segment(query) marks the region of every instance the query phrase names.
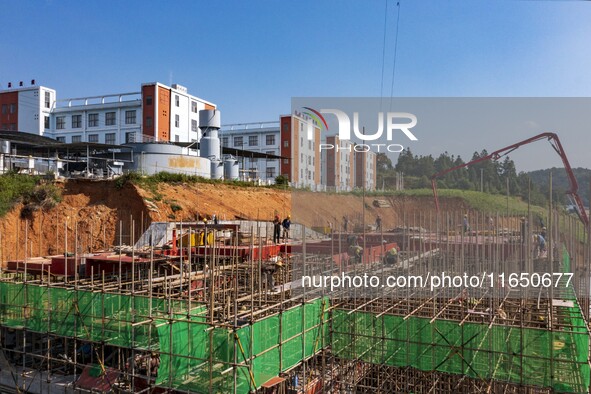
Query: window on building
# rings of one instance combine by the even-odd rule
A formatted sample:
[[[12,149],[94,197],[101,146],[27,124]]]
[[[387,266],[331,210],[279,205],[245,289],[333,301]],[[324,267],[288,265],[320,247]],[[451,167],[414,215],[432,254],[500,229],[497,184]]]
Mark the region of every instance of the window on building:
[[[148,116],[147,118],[146,116],[146,127],[152,127],[153,125],[153,121],[152,117]]]
[[[289,129],[289,124],[287,123],[283,123],[282,128],[283,126],[283,131],[288,131]]]
[[[192,119],[191,122],[191,131],[195,132],[199,131],[196,129],[198,129],[197,124],[197,120]]]
[[[258,158],[251,158],[250,161],[252,164],[256,164],[258,160],[256,159]]]
[[[45,90],[44,98],[45,98],[44,102],[45,106],[45,108],[50,108],[50,92],[46,91]]]
[[[127,110],[129,111],[125,111],[125,124],[136,124],[136,110]]]
[[[178,95],[175,95],[175,103],[176,107],[179,107],[180,105],[180,100]]]
[[[8,125],[8,130],[15,131],[17,130],[16,123],[12,123]]]
[[[61,143],[65,143],[65,137],[63,136],[59,136],[61,137],[56,137],[56,141]]]
[[[266,169],[266,174],[267,178],[275,178],[275,168],[271,167]]]
[[[97,113],[91,113],[93,114],[88,114],[88,127],[98,127],[99,123],[99,114]]]
[[[179,142],[180,140],[180,139],[179,135],[175,135],[175,142]]]
[[[11,103],[9,107],[10,111],[9,110],[10,114],[12,114],[16,112],[16,104],[13,103],[12,105]]]
[[[82,126],[82,115],[72,115],[72,128],[81,128]]]
[[[105,124],[108,126],[112,126],[116,124],[116,112],[107,112],[105,115]]]
[[[308,149],[311,150],[312,150],[312,142],[310,139],[308,142]]]
[[[56,119],[56,129],[60,130],[65,128],[66,121],[65,116],[57,116]]]
[[[287,147],[285,148],[289,147],[289,141],[288,140],[284,140],[284,147]]]
[[[178,127],[176,128],[180,127],[180,117],[177,113],[177,115],[175,115],[175,127]]]
[[[50,117],[48,116],[44,116],[44,127],[45,129],[49,129],[50,127]]]
[[[229,137],[222,137],[222,145],[224,146],[228,146],[229,141]]]
[[[249,136],[249,146],[257,146],[258,144],[258,136],[254,135],[256,136]]]
[[[198,112],[197,107],[197,102],[193,101],[191,101],[191,110],[193,113],[197,113]]]
[[[135,132],[127,132],[125,135],[125,143],[132,143],[136,142],[135,136]]]
[[[300,147],[303,147],[303,137],[300,137]]]
[[[271,134],[267,134],[269,135],[266,135],[266,145],[274,145],[275,143],[275,135]]]
[[[108,133],[106,134],[105,135],[105,144],[116,144],[116,133]],[[129,112],[128,110],[127,112]],[[134,110],[133,112],[135,112]]]
[[[78,143],[82,142],[82,139],[80,135],[73,135],[71,139],[72,143]]]
[[[273,151],[267,151],[266,154],[271,155],[275,155],[275,152]],[[271,161],[275,159],[272,158],[267,158],[267,161]]]
[[[153,99],[151,95],[147,95],[149,96],[146,96],[146,105],[152,105],[153,101]]]
[[[283,160],[284,165],[285,164],[289,164],[289,159],[285,158]]]
[[[97,143],[99,142],[99,138],[98,134],[89,134],[88,137],[88,142],[91,143]]]
[[[243,143],[243,137],[241,136],[236,136],[238,137],[234,137],[233,143],[234,141],[234,147],[242,147]]]
[[[8,112],[8,106],[7,104],[3,104],[2,107],[2,114],[7,114]]]

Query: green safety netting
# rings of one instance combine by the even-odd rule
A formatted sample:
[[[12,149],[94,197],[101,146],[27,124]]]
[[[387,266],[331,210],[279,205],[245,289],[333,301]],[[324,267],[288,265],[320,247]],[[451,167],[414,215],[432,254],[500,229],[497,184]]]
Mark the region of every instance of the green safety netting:
[[[49,333],[91,341],[104,342],[110,345],[148,349],[157,344],[157,332],[151,324],[131,325],[145,320],[150,317],[186,315],[186,306],[184,302],[154,298],[78,290],[9,282],[0,282],[0,324],[8,327],[22,328],[41,333]]]
[[[159,326],[160,347],[163,352],[169,351],[171,343],[174,356],[172,361],[173,367],[166,371],[159,371],[157,383],[183,390],[198,392],[229,392],[246,393],[260,386],[267,381],[294,366],[303,359],[312,356],[328,344],[328,313],[328,299],[319,299],[309,303],[291,308],[279,314],[262,319],[251,325],[245,325],[235,330],[217,327],[209,330],[202,324],[186,323],[184,329],[178,330],[165,324]],[[185,354],[201,359],[193,360],[179,356]],[[234,375],[233,364],[241,364],[250,366],[238,366]],[[190,343],[186,342],[187,337],[191,338]],[[161,355],[161,369],[164,360]]]
[[[188,306],[186,302],[139,296],[113,294],[0,281],[0,325],[106,343],[117,346],[159,351],[160,363],[156,384],[196,392],[229,392],[246,393],[330,345],[335,355],[341,358],[402,367],[410,366],[422,370],[461,374],[480,379],[493,379],[515,383],[551,387],[562,392],[587,392],[590,376],[588,361],[589,337],[579,307],[566,308],[569,331],[552,332],[544,329],[514,327],[438,320],[430,323],[428,318],[391,316],[360,312],[349,313],[338,309],[331,311],[332,327],[329,333],[329,302],[327,298],[315,300],[235,329],[219,327],[211,328],[205,321],[205,307],[201,305]],[[568,273],[569,255],[564,252],[564,267]],[[155,320],[147,324],[132,324],[146,320],[150,316]]]
[[[160,356],[160,365],[156,381],[157,385],[200,392],[209,392],[210,388],[217,392],[231,392],[246,393],[325,347],[327,343],[328,299],[320,299],[291,308],[279,314],[262,319],[251,325],[245,325],[234,330],[218,327],[211,329],[205,322],[205,306],[193,306],[189,315],[186,302],[130,295],[113,294],[9,282],[0,282],[0,325],[42,333],[47,333],[117,346],[157,351]],[[235,375],[232,367],[236,363],[250,366],[237,366]]]
[[[589,347],[589,337],[582,314],[572,293],[570,299],[575,301],[575,306],[563,310],[565,317],[563,330],[553,332],[546,329],[527,328],[471,323],[460,324],[454,321],[436,320],[431,324],[429,318],[383,315],[378,317],[373,313],[336,310],[332,313],[332,328],[331,347],[336,356],[343,358],[400,367],[410,366],[425,371],[435,371],[465,375],[478,379],[493,379],[512,383],[551,387],[560,392],[587,393],[590,380],[590,373],[588,361]],[[563,256],[565,272],[569,270],[570,264],[569,257],[566,251]]]
[[[587,361],[589,338],[585,332],[551,332],[546,330],[503,326],[471,323],[460,324],[451,321],[437,320],[430,324],[428,318],[411,317],[405,320],[399,316],[376,316],[370,313],[358,312],[348,315],[346,311],[335,310],[333,314],[332,348],[335,355],[347,359],[357,359],[371,363],[403,367],[409,366],[425,371],[435,371],[465,375],[478,379],[493,379],[515,383],[551,387],[567,392],[587,392],[589,381],[589,368]]]

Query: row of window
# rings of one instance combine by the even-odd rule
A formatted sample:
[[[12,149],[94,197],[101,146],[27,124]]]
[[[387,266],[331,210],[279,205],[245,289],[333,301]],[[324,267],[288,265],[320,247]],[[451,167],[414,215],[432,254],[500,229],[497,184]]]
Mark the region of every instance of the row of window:
[[[265,173],[267,178],[275,178],[276,174],[276,169],[273,167],[268,167],[270,168],[266,168]],[[250,167],[249,170],[253,173],[258,173],[259,171],[257,167]]]
[[[113,126],[117,124],[117,112],[105,112],[105,126]],[[87,127],[99,127],[99,113],[91,113],[87,115]],[[125,111],[125,125],[136,124],[137,120],[136,114],[136,110]],[[81,113],[76,115],[71,115],[71,128],[82,128],[82,117]],[[56,116],[56,130],[66,129],[66,116]],[[46,128],[48,128],[47,124]]]
[[[107,133],[104,135],[104,139],[103,143],[113,145],[117,144],[116,133]],[[89,143],[100,143],[99,134],[88,134],[87,137]],[[125,143],[130,143],[135,142],[135,132],[128,132],[125,136]],[[74,135],[70,137],[72,143],[77,143],[82,142],[82,135]],[[66,136],[60,136],[55,138],[59,142],[66,143]]]
[[[251,163],[255,163],[257,162],[257,158],[247,158],[248,162]],[[276,152],[274,151],[266,151],[265,154],[272,155],[276,155]],[[267,158],[266,160],[267,162],[275,160],[277,160],[278,159],[271,158]]]
[[[195,101],[191,101],[191,112],[196,113],[198,112],[197,102]],[[153,98],[151,95],[147,95],[149,96],[146,96],[146,105],[152,105],[153,103]],[[175,95],[175,106],[178,107],[180,106],[180,99],[179,95]]]
[[[240,147],[244,146],[244,136],[233,136],[233,147]],[[275,145],[275,134],[267,134],[265,137],[265,145]],[[258,135],[248,136],[248,146],[258,146]],[[222,146],[229,146],[229,137],[225,136],[227,137],[222,137]]]

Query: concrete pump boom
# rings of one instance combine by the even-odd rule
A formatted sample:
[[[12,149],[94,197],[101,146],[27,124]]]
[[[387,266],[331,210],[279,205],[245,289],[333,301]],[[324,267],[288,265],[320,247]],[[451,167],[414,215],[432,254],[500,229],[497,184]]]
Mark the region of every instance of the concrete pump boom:
[[[556,133],[543,133],[495,151],[487,155],[463,164],[447,169],[435,174],[431,178],[433,194],[437,211],[439,212],[439,203],[437,191],[437,179],[451,172],[489,159],[496,160],[510,153],[521,146],[540,140],[547,139],[553,148],[559,155],[563,163],[569,180],[570,188],[567,192],[574,201],[578,216],[587,228],[590,223],[580,196],[578,194],[578,184],[575,177],[564,150]]]

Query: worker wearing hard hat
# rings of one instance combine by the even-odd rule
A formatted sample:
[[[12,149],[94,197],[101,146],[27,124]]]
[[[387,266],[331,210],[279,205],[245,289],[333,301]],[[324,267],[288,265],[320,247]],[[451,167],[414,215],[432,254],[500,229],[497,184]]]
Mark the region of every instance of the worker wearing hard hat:
[[[282,266],[283,268],[283,262],[281,256],[276,256],[269,259],[269,261],[262,266],[262,273],[264,274],[268,292],[269,291],[274,291],[275,284],[274,275]]]
[[[291,223],[291,217],[290,215],[286,215],[288,216],[282,221],[283,233],[283,239],[285,240],[289,239],[289,235]]]
[[[398,251],[396,247],[394,246],[386,252],[385,258],[385,262],[388,266],[389,265],[395,266],[398,262]],[[386,243],[386,241],[383,242]]]

